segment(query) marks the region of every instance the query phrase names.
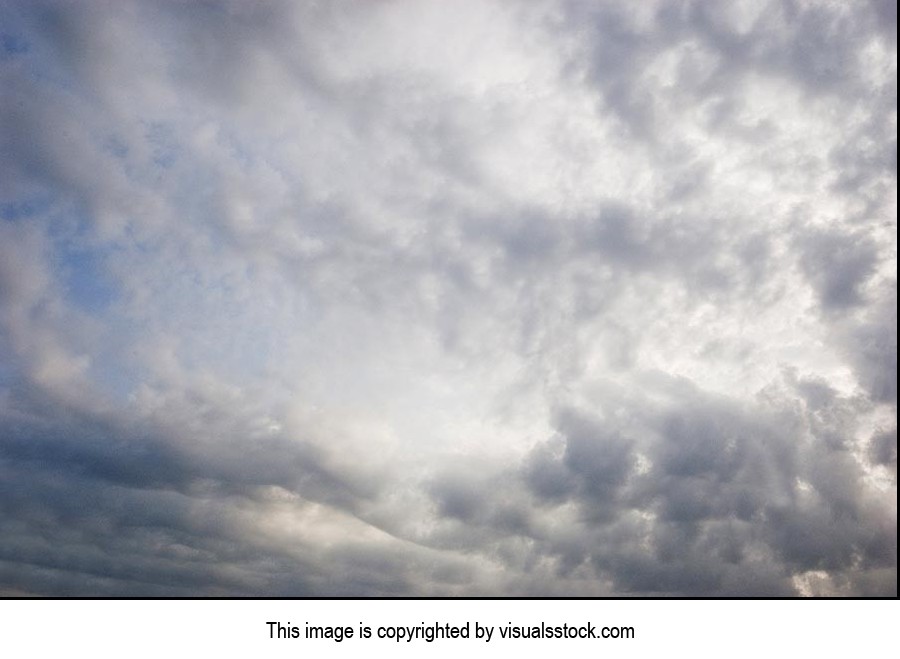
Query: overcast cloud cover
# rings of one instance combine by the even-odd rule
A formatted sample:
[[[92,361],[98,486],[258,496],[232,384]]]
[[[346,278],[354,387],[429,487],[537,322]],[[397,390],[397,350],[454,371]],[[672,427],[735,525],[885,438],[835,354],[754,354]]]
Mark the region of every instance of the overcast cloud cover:
[[[891,0],[416,2],[0,2],[0,593],[54,595],[897,595],[896,4]]]

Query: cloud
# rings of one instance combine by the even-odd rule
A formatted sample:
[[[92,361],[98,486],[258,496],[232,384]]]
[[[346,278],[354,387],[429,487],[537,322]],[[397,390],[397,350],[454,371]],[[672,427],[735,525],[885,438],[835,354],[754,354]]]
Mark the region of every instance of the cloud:
[[[647,2],[639,6],[550,0],[528,6],[502,2],[297,3],[2,3],[0,170],[0,466],[3,472],[1,586],[6,592],[75,595],[896,595],[896,37],[883,26],[891,4]]]

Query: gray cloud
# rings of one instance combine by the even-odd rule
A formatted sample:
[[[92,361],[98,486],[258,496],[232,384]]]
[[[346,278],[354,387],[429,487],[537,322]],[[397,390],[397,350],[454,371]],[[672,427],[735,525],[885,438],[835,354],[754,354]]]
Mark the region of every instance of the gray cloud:
[[[518,504],[523,511],[544,510],[549,518],[577,505],[574,539],[542,531],[540,522],[515,532],[529,536],[543,554],[553,557],[561,574],[580,565],[589,565],[596,580],[611,579],[616,591],[700,595],[789,594],[805,586],[797,576],[820,571],[834,575],[835,593],[889,594],[893,586],[880,578],[896,561],[896,540],[886,512],[862,485],[860,466],[849,446],[832,441],[850,434],[857,402],[835,399],[823,406],[808,406],[785,391],[783,397],[744,410],[730,403],[688,390],[661,408],[638,399],[629,403],[636,408],[615,416],[633,417],[638,423],[626,440],[618,422],[605,422],[570,411],[559,417],[560,436],[535,448],[526,461],[524,475],[528,495],[519,495]],[[478,486],[471,482],[463,491],[470,510],[487,510],[498,497],[507,497],[516,487],[500,477]],[[889,461],[893,437],[880,435],[873,440],[871,452],[883,451]],[[497,543],[509,532],[493,525]],[[796,392],[809,391],[810,386],[798,382]],[[441,509],[441,514],[455,517],[455,511]]]
[[[0,589],[5,593],[179,595],[896,595],[896,44],[893,3],[548,2],[525,5],[501,2],[439,3],[0,3],[0,151],[0,531]]]
[[[820,297],[822,308],[827,311],[832,310],[840,311],[848,307],[862,304],[862,294],[860,289],[875,270],[877,251],[874,245],[868,240],[843,233],[832,234],[822,233],[815,233],[802,241],[806,252],[803,262],[804,268],[813,285]]]

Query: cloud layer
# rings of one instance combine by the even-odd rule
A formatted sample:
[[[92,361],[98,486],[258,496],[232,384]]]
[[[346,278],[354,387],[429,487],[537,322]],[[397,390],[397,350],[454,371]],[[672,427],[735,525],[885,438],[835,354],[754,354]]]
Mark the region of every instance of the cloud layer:
[[[484,2],[0,3],[0,586],[5,595],[896,595],[896,263],[896,4],[889,2]]]

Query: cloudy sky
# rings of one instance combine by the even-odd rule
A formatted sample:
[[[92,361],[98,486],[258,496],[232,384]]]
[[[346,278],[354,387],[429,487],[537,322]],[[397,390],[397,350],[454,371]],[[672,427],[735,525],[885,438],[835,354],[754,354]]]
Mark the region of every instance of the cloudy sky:
[[[896,5],[893,0],[651,1],[147,2],[0,2],[0,595],[457,595],[550,596],[897,595],[897,162]]]

